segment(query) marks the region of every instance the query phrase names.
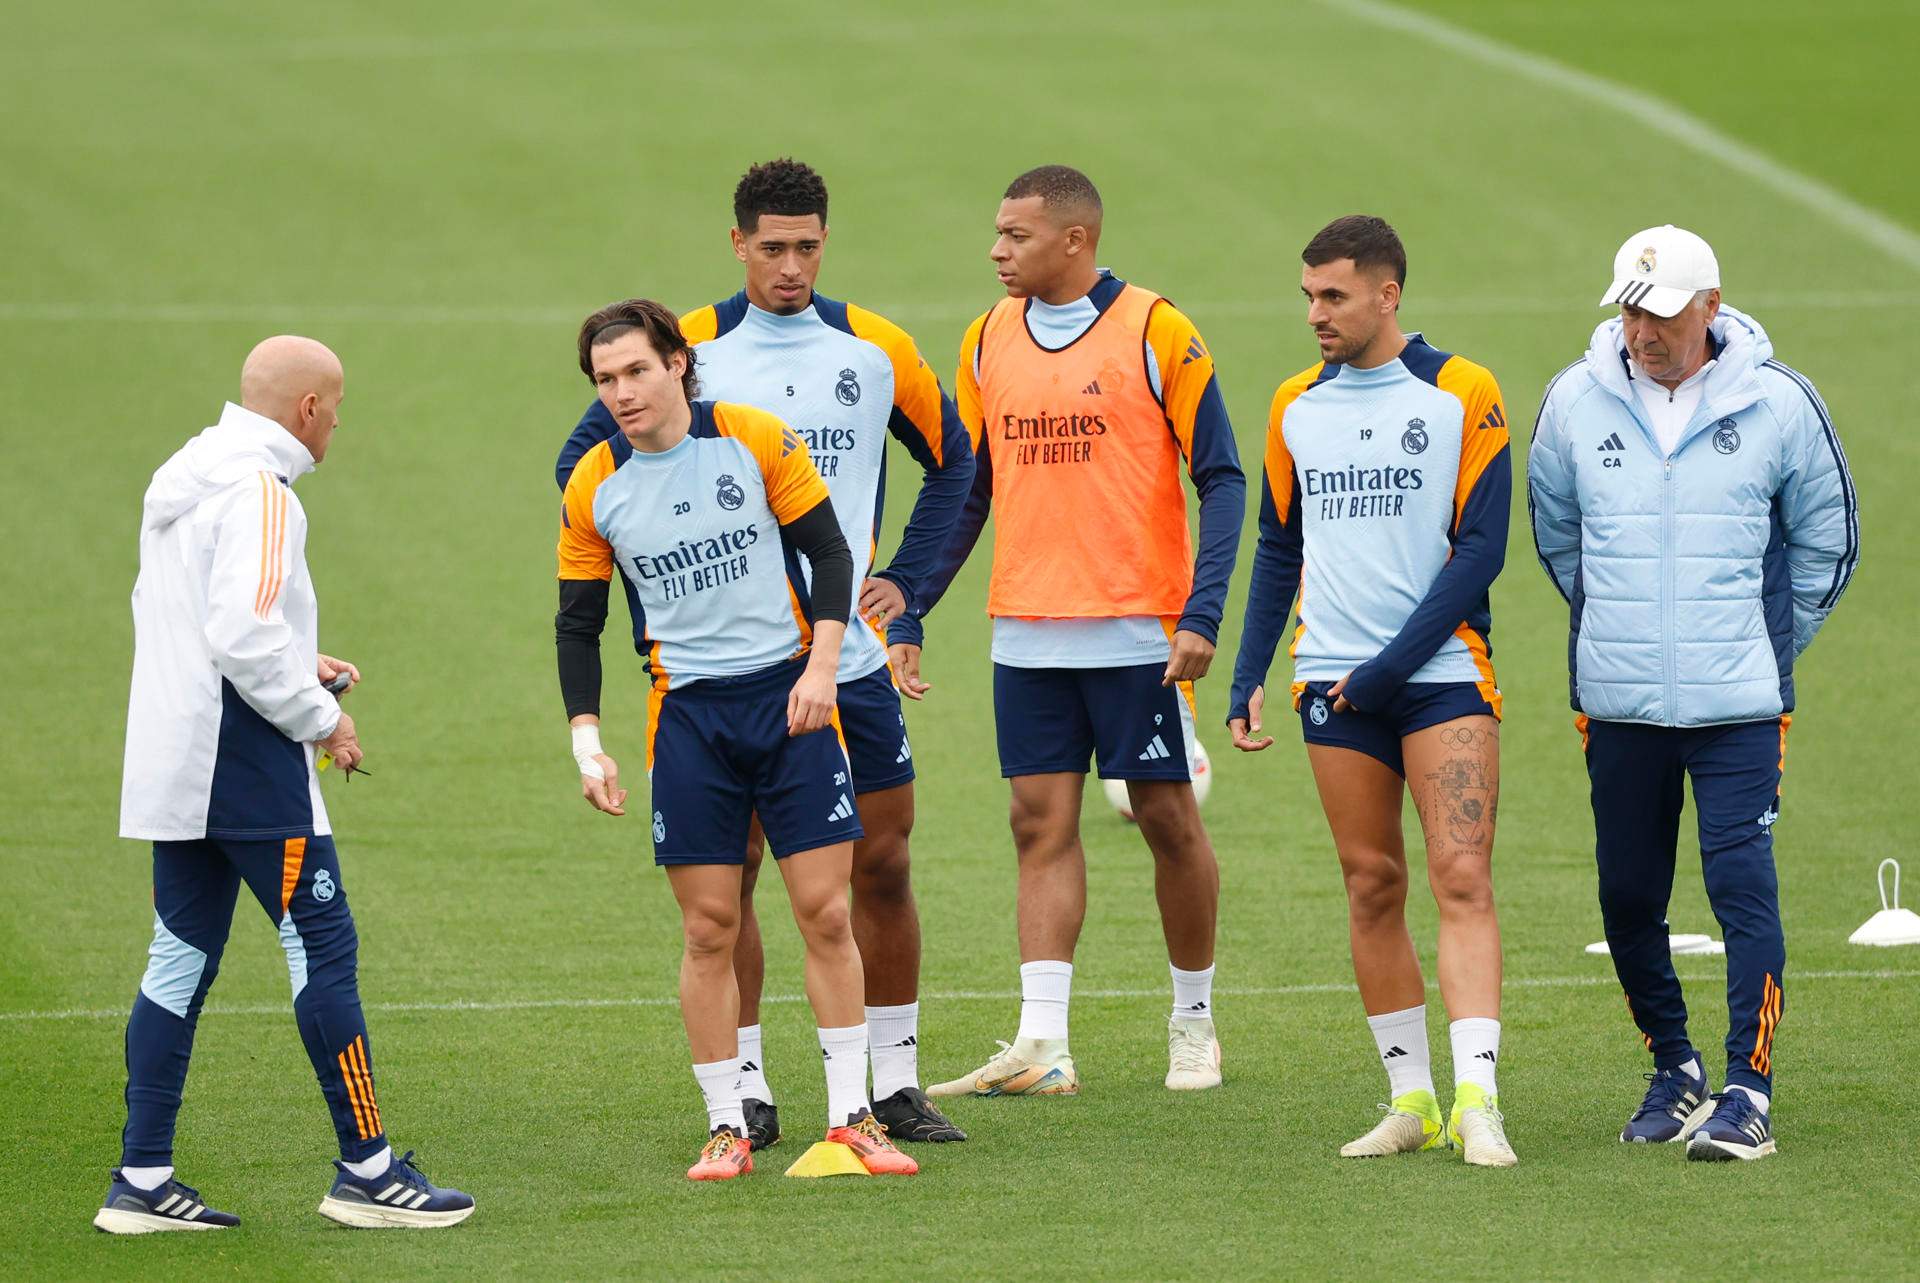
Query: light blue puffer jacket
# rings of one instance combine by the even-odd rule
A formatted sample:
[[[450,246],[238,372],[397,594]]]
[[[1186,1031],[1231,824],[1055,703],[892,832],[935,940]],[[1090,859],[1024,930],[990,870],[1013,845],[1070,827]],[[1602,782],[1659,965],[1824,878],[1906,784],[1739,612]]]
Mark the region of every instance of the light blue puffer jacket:
[[[1539,559],[1571,606],[1569,658],[1572,705],[1592,718],[1680,727],[1760,720],[1793,710],[1793,659],[1807,647],[1848,583],[1860,552],[1856,496],[1839,438],[1812,382],[1772,357],[1772,345],[1757,321],[1723,305],[1711,329],[1719,350],[1697,411],[1670,457],[1664,457],[1630,383],[1619,318],[1598,326],[1586,355],[1552,380],[1537,419],[1529,459],[1529,502]]]

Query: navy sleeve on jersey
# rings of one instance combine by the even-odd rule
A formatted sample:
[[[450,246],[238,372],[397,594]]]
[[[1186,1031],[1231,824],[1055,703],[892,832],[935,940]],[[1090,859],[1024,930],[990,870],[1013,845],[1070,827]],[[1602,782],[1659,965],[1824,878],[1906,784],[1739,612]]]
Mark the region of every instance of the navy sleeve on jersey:
[[[597,398],[587,409],[562,447],[556,463],[557,481],[563,493],[575,467],[583,456],[601,441],[611,439],[619,431],[617,423]],[[635,650],[644,656],[649,652],[645,632],[645,613],[636,587],[628,577],[625,568],[615,563],[632,620]]]
[[[574,468],[582,456],[600,442],[611,438],[619,431],[618,426],[611,413],[596,399],[587,409],[563,445],[556,463],[556,476],[559,487],[564,492]]]
[[[1197,633],[1215,643],[1236,559],[1246,504],[1246,481],[1216,375],[1209,380],[1196,409],[1189,470],[1200,501],[1199,538],[1192,587],[1177,628]]]
[[[900,644],[924,645],[923,619],[938,603],[972,552],[985,525],[991,506],[992,484],[990,451],[983,449],[974,453],[974,468],[970,489],[957,519],[940,547],[929,572],[920,580],[915,598],[905,616],[888,624],[887,641],[889,646]]]
[[[1265,684],[1299,589],[1303,560],[1303,538],[1298,481],[1293,483],[1285,516],[1278,511],[1269,479],[1263,477],[1258,532],[1241,638],[1234,668],[1227,721],[1248,717],[1252,692]]]
[[[889,420],[889,431],[904,444],[923,469],[923,482],[890,565],[874,574],[899,585],[911,615],[927,578],[931,577],[943,549],[961,517],[974,483],[975,461],[967,430],[962,424],[953,398],[941,390],[941,454],[937,460],[919,428],[896,406]]]
[[[1485,615],[1489,590],[1504,565],[1511,504],[1510,447],[1503,446],[1482,473],[1461,509],[1450,557],[1419,604],[1385,649],[1350,674],[1341,694],[1361,711],[1379,711],[1416,671],[1429,661],[1462,624]]]

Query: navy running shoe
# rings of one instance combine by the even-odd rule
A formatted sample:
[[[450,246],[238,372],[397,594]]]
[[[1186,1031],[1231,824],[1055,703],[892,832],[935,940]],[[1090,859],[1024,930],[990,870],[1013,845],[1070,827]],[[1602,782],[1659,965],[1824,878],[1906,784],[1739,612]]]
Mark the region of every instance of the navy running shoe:
[[[413,1150],[394,1160],[383,1174],[366,1180],[356,1176],[338,1160],[334,1160],[338,1172],[331,1189],[318,1208],[320,1214],[339,1223],[356,1228],[440,1228],[458,1224],[473,1213],[475,1200],[461,1191],[435,1187],[413,1163]]]
[[[1620,1134],[1620,1141],[1632,1143],[1663,1143],[1687,1140],[1712,1110],[1708,1085],[1704,1075],[1698,1077],[1688,1074],[1684,1068],[1671,1068],[1644,1076],[1650,1084],[1643,1100]]]
[[[1776,1146],[1770,1130],[1769,1116],[1761,1112],[1744,1092],[1731,1090],[1710,1097],[1714,1106],[1712,1114],[1693,1134],[1687,1146],[1686,1157],[1689,1161],[1724,1161],[1760,1159],[1776,1153]]]
[[[120,1169],[113,1169],[107,1197],[92,1223],[99,1231],[116,1234],[142,1234],[155,1232],[212,1230],[236,1227],[240,1222],[237,1216],[212,1209],[203,1202],[196,1190],[173,1178],[154,1190],[142,1189],[125,1180]]]

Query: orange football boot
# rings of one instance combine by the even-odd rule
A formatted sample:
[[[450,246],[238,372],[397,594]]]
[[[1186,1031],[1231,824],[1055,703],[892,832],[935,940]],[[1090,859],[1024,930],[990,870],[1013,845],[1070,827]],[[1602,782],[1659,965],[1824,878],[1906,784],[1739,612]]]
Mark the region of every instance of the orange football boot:
[[[831,1128],[826,1134],[825,1141],[847,1145],[871,1175],[912,1175],[918,1172],[918,1164],[913,1158],[898,1149],[887,1137],[885,1128],[869,1112],[843,1126]]]
[[[686,1172],[690,1180],[725,1180],[752,1173],[751,1142],[737,1134],[729,1127],[724,1125],[715,1130],[702,1151],[699,1160]]]

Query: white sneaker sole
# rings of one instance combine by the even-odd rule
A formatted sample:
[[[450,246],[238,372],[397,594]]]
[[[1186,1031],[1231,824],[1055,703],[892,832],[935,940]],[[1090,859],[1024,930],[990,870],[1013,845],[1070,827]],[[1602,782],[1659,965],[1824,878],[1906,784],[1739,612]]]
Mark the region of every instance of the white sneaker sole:
[[[1517,1165],[1519,1161],[1517,1155],[1510,1149],[1502,1149],[1497,1147],[1476,1145],[1471,1147],[1462,1146],[1463,1161],[1468,1165],[1496,1168],[1509,1168]]]
[[[371,1229],[392,1228],[430,1229],[454,1226],[468,1218],[476,1208],[472,1206],[457,1210],[433,1212],[409,1210],[335,1198],[330,1195],[325,1197],[317,1209],[320,1215],[346,1226]]]
[[[101,1208],[92,1222],[96,1229],[112,1234],[133,1235],[159,1232],[219,1230],[232,1227],[204,1221],[186,1221],[162,1215],[135,1212],[122,1209]]]
[[[1752,1161],[1773,1155],[1776,1151],[1775,1141],[1771,1137],[1757,1146],[1738,1145],[1719,1141],[1710,1136],[1698,1135],[1689,1142],[1686,1153],[1687,1159],[1695,1161]]]

